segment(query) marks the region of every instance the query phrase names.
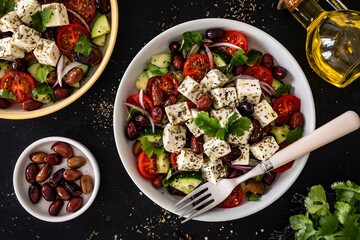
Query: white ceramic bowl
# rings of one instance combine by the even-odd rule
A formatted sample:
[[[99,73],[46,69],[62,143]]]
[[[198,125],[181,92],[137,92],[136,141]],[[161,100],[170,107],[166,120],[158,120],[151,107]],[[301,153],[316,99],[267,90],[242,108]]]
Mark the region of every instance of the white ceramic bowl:
[[[55,136],[41,139],[33,143],[25,149],[19,158],[15,166],[13,178],[13,182],[16,196],[21,204],[30,214],[39,219],[50,222],[64,222],[75,218],[79,216],[87,210],[95,199],[100,185],[100,173],[98,165],[94,156],[84,145],[74,140],[68,138]],[[28,197],[28,190],[30,185],[25,178],[25,171],[28,164],[32,163],[28,156],[33,152],[42,151],[48,153],[55,153],[51,150],[51,146],[58,141],[67,142],[72,148],[74,152],[74,156],[82,156],[86,158],[86,164],[82,167],[78,169],[85,175],[89,175],[93,178],[94,184],[94,190],[88,195],[83,194],[79,195],[83,198],[83,205],[78,211],[71,213],[66,212],[66,205],[69,201],[64,201],[64,204],[58,216],[49,216],[48,209],[51,203],[41,197],[40,201],[36,204],[33,204]],[[62,168],[68,169],[66,159],[63,159],[61,164],[53,166],[51,174]],[[79,180],[75,182],[79,185]],[[44,183],[40,183],[41,186]],[[45,181],[46,183],[49,178]]]
[[[254,27],[244,23],[236,21],[223,19],[202,19],[188,22],[178,25],[160,34],[147,44],[136,56],[130,64],[125,73],[120,84],[115,102],[114,119],[114,131],[117,148],[124,166],[130,176],[135,183],[149,198],[162,207],[174,213],[176,209],[174,205],[180,198],[180,197],[169,194],[165,188],[159,190],[154,188],[150,180],[143,178],[139,173],[136,166],[137,162],[135,157],[132,152],[132,147],[133,143],[127,140],[124,133],[128,112],[123,103],[128,96],[137,92],[135,85],[136,80],[143,70],[153,54],[169,52],[168,46],[171,41],[180,41],[182,37],[182,33],[187,31],[205,33],[207,29],[216,28],[220,28],[226,30],[236,30],[242,32],[247,38],[249,45],[249,49],[253,48],[272,55],[278,65],[284,67],[288,70],[288,74],[284,81],[293,86],[295,95],[300,98],[302,103],[301,110],[305,119],[304,134],[308,134],[315,129],[315,111],[312,93],[306,78],[301,68],[292,55],[275,39],[266,33]],[[251,202],[243,201],[239,207],[228,209],[224,209],[216,208],[194,219],[201,221],[226,221],[241,218],[257,212],[274,202],[288,190],[300,174],[309,156],[306,155],[296,161],[291,169],[279,175],[268,191],[259,201]]]

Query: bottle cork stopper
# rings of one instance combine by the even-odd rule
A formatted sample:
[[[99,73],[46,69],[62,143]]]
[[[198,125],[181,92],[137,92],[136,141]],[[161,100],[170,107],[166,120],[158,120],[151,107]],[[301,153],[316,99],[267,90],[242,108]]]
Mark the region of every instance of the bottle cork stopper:
[[[286,8],[290,11],[288,12],[293,12],[300,4],[300,3],[304,1],[302,0],[284,0],[285,2]]]

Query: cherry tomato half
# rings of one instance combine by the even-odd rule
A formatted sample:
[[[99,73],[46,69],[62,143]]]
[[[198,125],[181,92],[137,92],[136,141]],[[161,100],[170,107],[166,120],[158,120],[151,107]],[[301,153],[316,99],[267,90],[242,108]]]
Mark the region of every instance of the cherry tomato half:
[[[291,168],[295,160],[293,161],[292,161],[282,166],[272,170],[274,172],[282,172],[287,170]],[[283,143],[282,143],[278,146],[280,147],[278,151],[282,150],[283,149],[290,145],[291,144],[289,144],[285,142]]]
[[[243,193],[240,183],[231,193],[225,200],[218,205],[218,207],[223,208],[232,208],[238,206],[241,202],[243,198]]]
[[[300,99],[292,95],[285,95],[280,97],[275,101],[275,102],[273,106],[274,111],[278,114],[278,118],[275,121],[278,123],[284,124],[288,124],[293,113],[296,112],[300,111],[301,104]]]
[[[150,179],[154,179],[157,175],[157,169],[156,162],[156,158],[152,157],[148,157],[144,151],[142,151],[139,155],[137,160],[138,162],[137,166],[140,173],[143,177]]]
[[[10,72],[3,76],[0,83],[0,89],[7,89],[15,94],[17,101],[9,100],[10,102],[15,103],[21,103],[27,100],[32,98],[32,92],[36,85],[35,82],[31,76],[27,74],[26,73],[13,71],[14,72]]]
[[[91,41],[90,34],[88,30],[82,25],[80,24],[74,23],[62,27],[59,29],[57,34],[56,41],[57,45],[61,51],[63,53],[68,56],[72,56],[74,54],[74,50],[76,45],[76,43],[83,34],[84,34],[88,37],[89,41]]]
[[[173,95],[176,96],[178,95],[178,89],[179,85],[175,77],[174,76],[170,74],[167,74],[163,76],[155,76],[149,79],[147,86],[147,92],[150,96],[151,94],[151,87],[153,83],[157,84],[164,93],[166,97]]]
[[[146,110],[150,113],[152,109],[154,106],[150,98],[150,97],[145,94],[143,94],[143,101],[145,109]],[[134,104],[135,105],[140,106],[139,99],[139,95],[141,94],[135,94],[130,96],[126,99],[126,103]],[[132,108],[128,107],[128,111],[129,110]]]
[[[170,159],[172,167],[176,170],[177,170],[178,165],[177,164],[177,158],[178,154],[176,153],[171,153]]]
[[[183,70],[185,77],[188,76],[192,77],[195,80],[199,82],[201,81],[209,70],[210,66],[209,59],[207,55],[201,54],[195,54],[186,60],[184,64]]]
[[[89,23],[93,18],[96,12],[96,10],[94,0],[65,0],[64,3],[65,6],[75,11],[81,15],[85,20],[85,21]]]
[[[244,35],[239,32],[235,31],[227,31],[224,36],[220,41],[221,42],[225,42],[233,44],[239,47],[246,53],[247,53],[248,48],[248,44],[247,40]],[[229,47],[220,47],[220,50],[225,51],[229,56],[233,56],[237,51],[237,49]]]
[[[264,67],[259,65],[255,65],[245,70],[244,75],[248,75],[253,77],[259,80],[266,82],[271,85],[273,82],[273,78],[272,74],[270,70]]]

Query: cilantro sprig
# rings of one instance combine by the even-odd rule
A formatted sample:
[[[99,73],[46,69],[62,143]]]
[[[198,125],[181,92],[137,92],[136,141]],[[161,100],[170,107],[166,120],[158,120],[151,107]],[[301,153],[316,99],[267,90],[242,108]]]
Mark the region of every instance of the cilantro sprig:
[[[17,99],[14,93],[5,88],[4,89],[0,89],[0,98],[7,99],[15,101],[17,101]]]
[[[85,56],[89,56],[92,50],[92,45],[88,38],[85,34],[82,34],[82,35],[78,40],[74,49],[74,51],[80,53]]]
[[[198,32],[194,33],[188,32],[184,32],[183,35],[181,46],[179,50],[189,51],[191,48],[193,44],[198,44],[196,45],[202,46],[203,42],[202,35]]]
[[[154,145],[149,141],[145,138],[144,137],[141,141],[141,147],[144,152],[145,152],[148,157],[150,157],[154,154],[158,156],[162,154],[164,151],[165,150],[164,147],[158,147]]]
[[[227,70],[230,71],[228,70],[232,67],[236,67],[242,65],[244,65],[248,60],[248,58],[245,54],[244,56],[245,51],[241,49],[238,49],[236,53],[233,56],[230,61],[230,63]]]
[[[32,25],[35,30],[39,32],[44,32],[46,29],[46,25],[48,22],[50,18],[51,14],[53,10],[49,7],[47,7],[40,11],[36,12],[35,14],[31,16],[32,20]]]
[[[0,0],[0,17],[1,17],[7,13],[13,11],[14,9],[15,4],[15,0]]]

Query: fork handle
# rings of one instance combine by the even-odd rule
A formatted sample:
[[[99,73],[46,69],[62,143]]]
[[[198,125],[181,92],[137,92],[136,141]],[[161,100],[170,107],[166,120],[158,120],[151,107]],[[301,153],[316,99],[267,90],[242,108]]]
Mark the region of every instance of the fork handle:
[[[307,135],[301,138],[287,147],[273,155],[268,161],[263,162],[263,168],[277,168],[312,151],[348,134],[360,128],[360,119],[357,113],[353,111],[348,111],[329,122]],[[268,165],[269,167],[265,166]]]

